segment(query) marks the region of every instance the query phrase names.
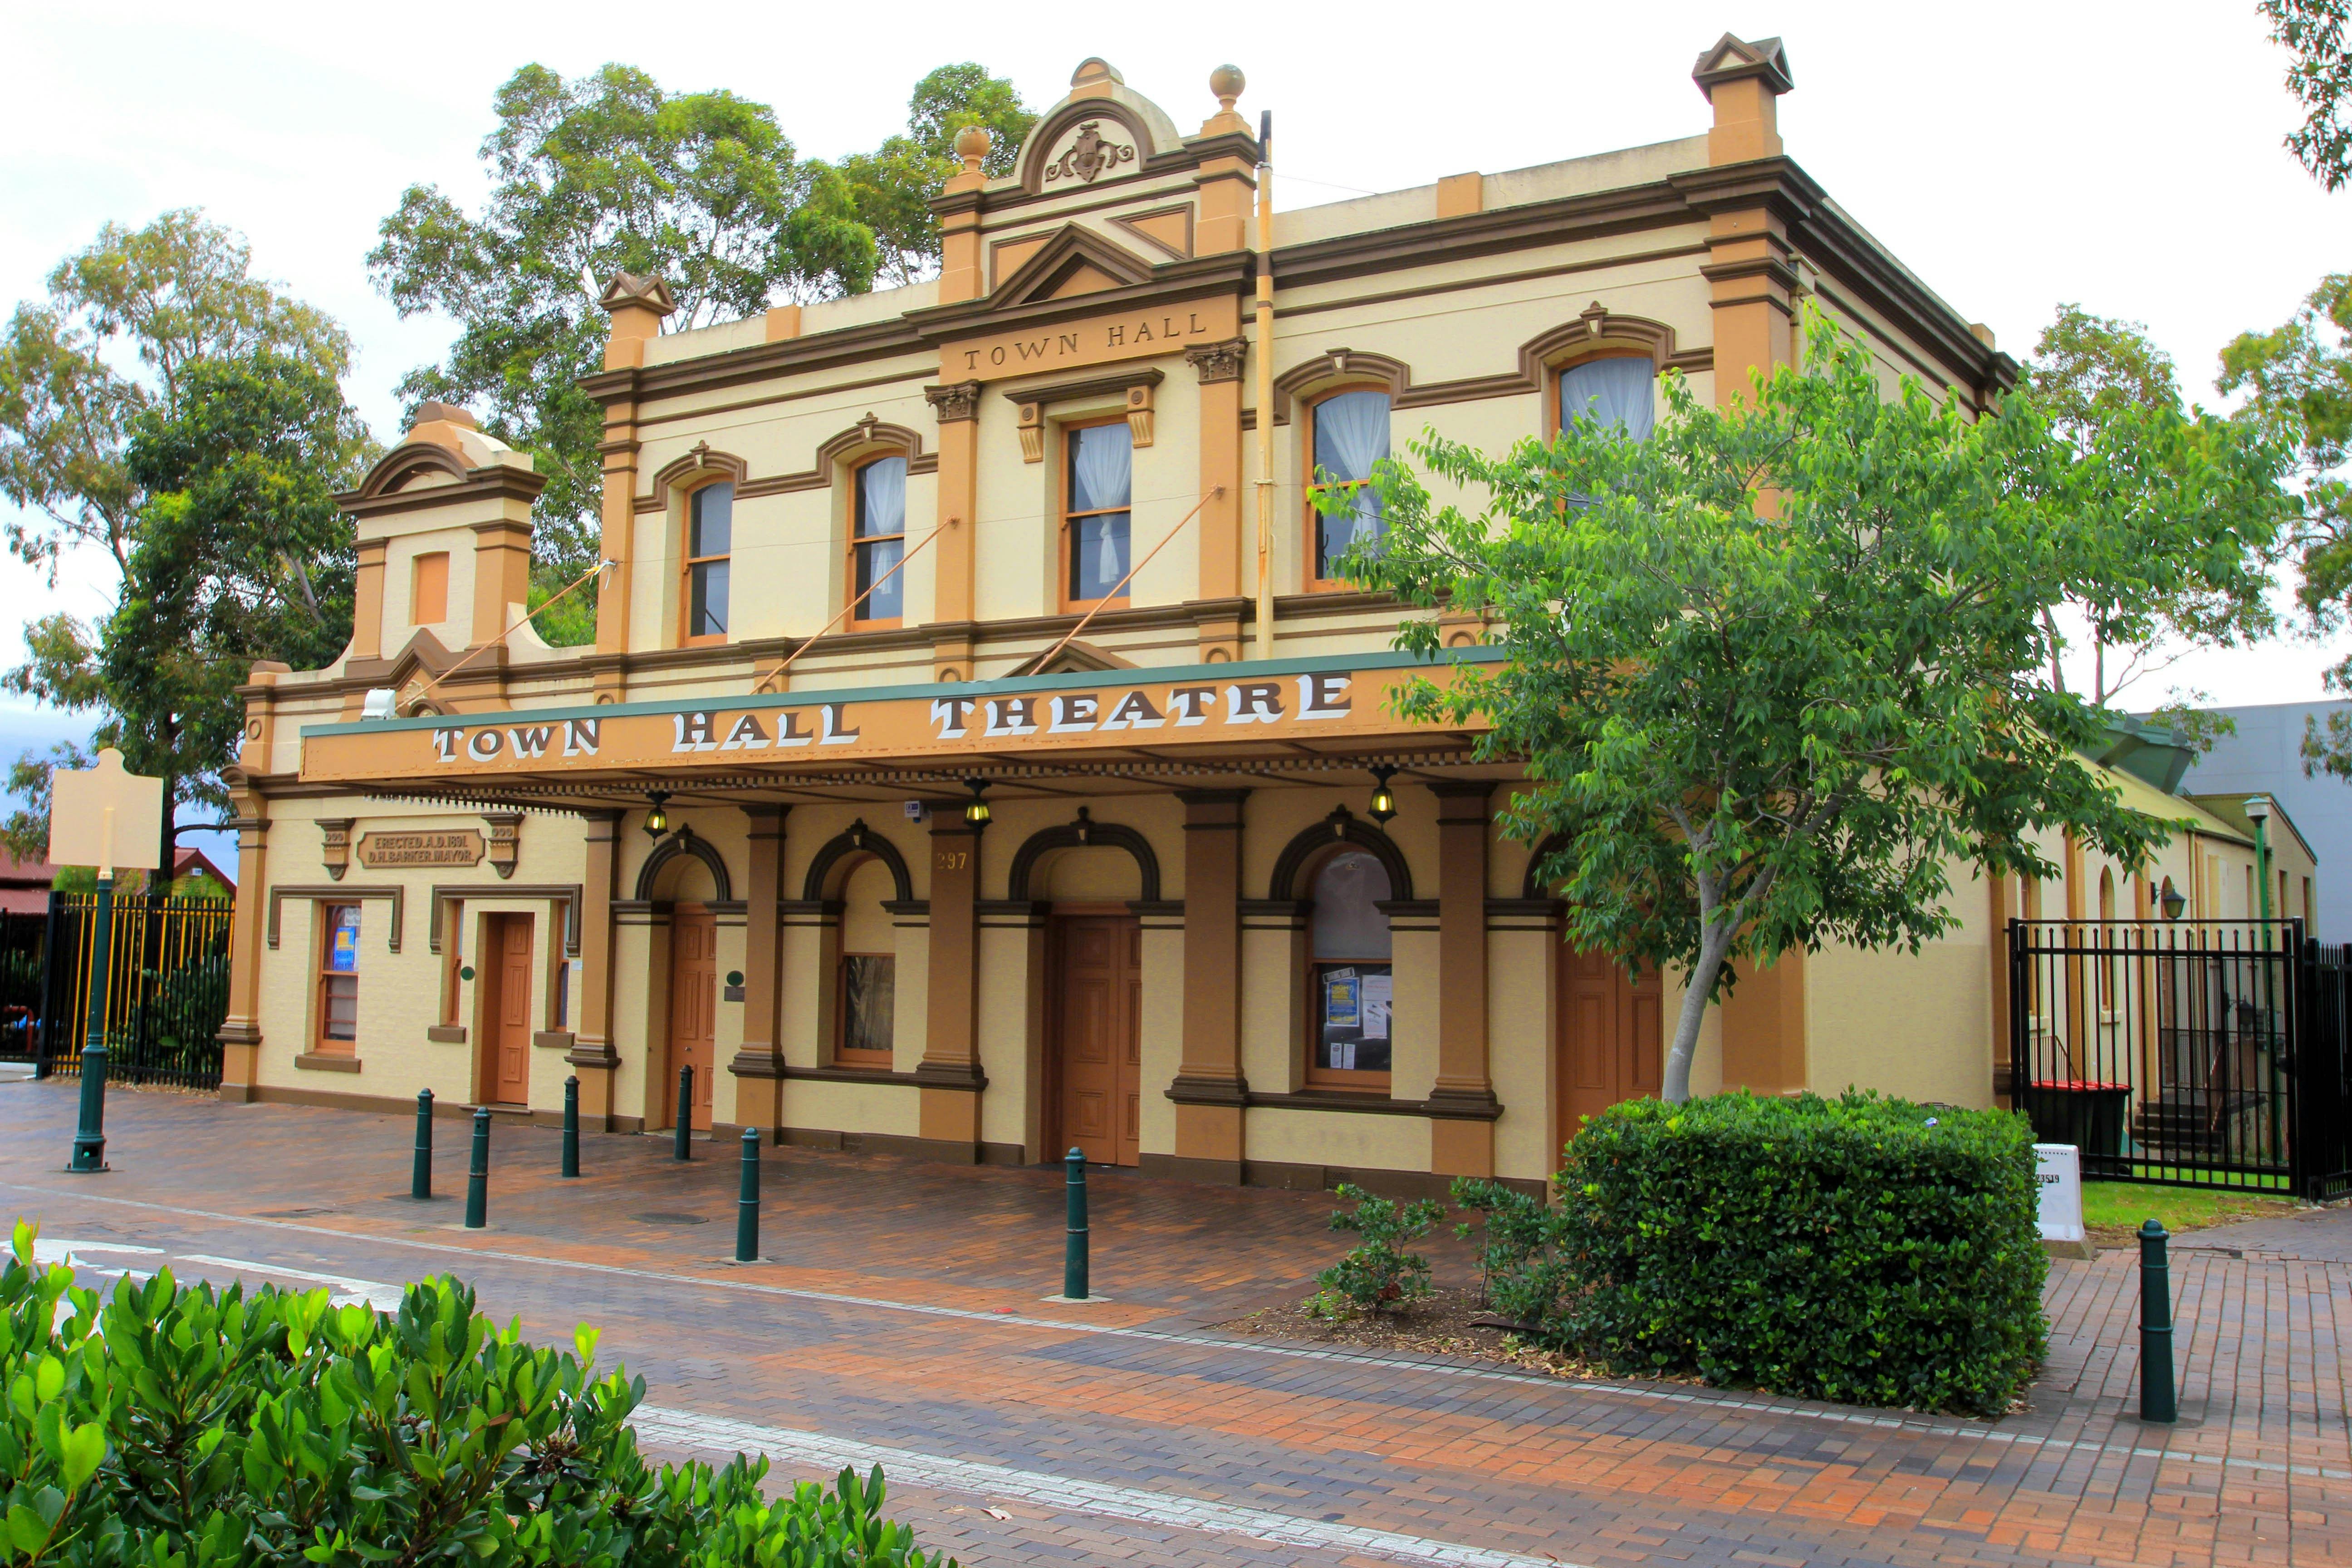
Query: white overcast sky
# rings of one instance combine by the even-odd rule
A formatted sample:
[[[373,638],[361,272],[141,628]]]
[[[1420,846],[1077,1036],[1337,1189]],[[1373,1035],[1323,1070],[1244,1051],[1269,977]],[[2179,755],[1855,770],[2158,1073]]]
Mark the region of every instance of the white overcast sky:
[[[383,438],[395,435],[394,382],[446,345],[446,322],[400,320],[370,286],[362,258],[407,184],[436,183],[471,207],[485,187],[478,157],[495,87],[530,60],[574,75],[614,58],[643,66],[669,89],[725,88],[770,105],[805,156],[868,148],[902,125],[908,88],[932,66],[969,58],[1013,79],[1034,108],[1058,99],[1079,58],[1098,52],[1188,130],[1213,110],[1205,78],[1228,58],[1249,76],[1243,111],[1276,111],[1278,200],[1287,207],[1695,134],[1708,109],[1688,78],[1696,56],[1724,31],[1785,38],[1797,88],[1780,105],[1787,150],[1930,285],[2021,359],[2060,300],[2144,322],[2178,361],[2189,395],[2210,401],[2218,347],[2238,331],[2280,323],[2326,270],[2352,267],[2345,241],[2352,195],[2326,196],[2280,146],[2297,114],[2281,82],[2285,62],[2251,3],[1982,3],[1964,7],[1853,3],[1393,5],[1253,7],[752,5],[146,5],[37,6],[16,0],[0,16],[10,91],[0,101],[0,304],[37,296],[47,270],[110,219],[134,224],[192,205],[250,237],[257,270],[342,321],[360,345],[350,395]],[[2176,670],[2225,704],[2312,700],[2338,649],[2289,642]],[[1,662],[22,658],[18,622],[49,600],[47,588],[12,562],[0,574]],[[111,598],[110,566],[94,556],[70,563],[56,601],[84,614]],[[0,710],[0,762],[50,731],[40,715]]]

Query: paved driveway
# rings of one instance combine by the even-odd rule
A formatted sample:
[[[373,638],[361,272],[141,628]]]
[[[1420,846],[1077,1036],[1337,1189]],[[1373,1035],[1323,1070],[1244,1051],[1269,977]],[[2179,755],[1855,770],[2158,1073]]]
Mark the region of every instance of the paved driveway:
[[[583,1318],[605,1329],[604,1348],[649,1378],[648,1447],[675,1453],[764,1450],[788,1476],[881,1461],[919,1538],[972,1563],[1601,1564],[1664,1559],[1708,1563],[2310,1562],[2352,1560],[2352,1462],[2339,1345],[2352,1273],[2324,1247],[2186,1251],[2179,1268],[2184,1423],[2166,1431],[2132,1420],[2136,1283],[2126,1254],[2053,1268],[2053,1357],[2026,1411],[1993,1423],[1861,1411],[1657,1384],[1569,1384],[1446,1359],[1366,1356],[1227,1338],[1210,1325],[1305,1288],[1336,1249],[1326,1196],[1096,1178],[1095,1286],[1110,1305],[1059,1307],[1060,1173],[946,1168],[888,1158],[768,1151],[762,1264],[730,1267],[735,1151],[699,1143],[694,1164],[673,1163],[666,1139],[589,1138],[581,1182],[557,1182],[554,1134],[505,1124],[495,1134],[490,1232],[460,1230],[464,1127],[439,1123],[441,1202],[406,1200],[411,1120],[117,1090],[109,1098],[110,1174],[63,1174],[76,1107],[69,1084],[0,1084],[0,1209],[34,1215],[93,1283],[122,1270],[312,1284],[381,1301],[410,1277],[447,1270],[474,1281],[488,1311],[559,1342]],[[1438,1249],[1442,1277],[1468,1268],[1452,1243]],[[2342,1237],[2331,1219],[2294,1237]]]

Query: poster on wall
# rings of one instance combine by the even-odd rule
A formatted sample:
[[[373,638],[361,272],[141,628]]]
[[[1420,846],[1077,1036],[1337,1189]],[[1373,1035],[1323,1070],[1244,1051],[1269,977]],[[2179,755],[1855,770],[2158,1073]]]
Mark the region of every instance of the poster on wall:
[[[360,936],[358,906],[339,906],[328,947],[328,967],[331,973],[352,973],[356,972]]]
[[[1391,973],[1365,974],[1362,981],[1362,1016],[1361,1033],[1366,1040],[1386,1040],[1390,1034],[1390,1020],[1392,1009],[1393,978]]]
[[[1336,969],[1325,973],[1325,1022],[1327,1027],[1360,1028],[1362,1011],[1360,978],[1353,969]]]

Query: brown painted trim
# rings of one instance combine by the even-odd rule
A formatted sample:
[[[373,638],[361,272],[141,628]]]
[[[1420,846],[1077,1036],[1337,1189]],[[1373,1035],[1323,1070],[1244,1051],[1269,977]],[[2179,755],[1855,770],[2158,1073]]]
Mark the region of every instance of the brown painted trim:
[[[1146,364],[1123,373],[1040,384],[1003,392],[1003,395],[1016,405],[1033,405],[1042,406],[1055,403],[1114,393],[1124,394],[1138,386],[1157,387],[1166,380],[1165,372]]]
[[[985,299],[992,308],[1016,307],[1055,298],[1053,291],[1079,268],[1089,266],[1124,286],[1149,286],[1153,277],[1153,263],[1093,230],[1066,222],[1020,264],[1009,277],[996,282]]]
[[[574,1031],[562,1030],[534,1031],[532,1035],[532,1046],[536,1048],[562,1049],[569,1054],[576,1046],[576,1036]]]
[[[387,900],[392,905],[387,943],[389,952],[401,952],[405,891],[402,886],[364,886],[332,882],[325,884],[279,884],[269,889],[268,914],[266,935],[267,946],[273,951],[280,948],[281,904],[288,898],[330,902],[355,902],[371,899]]]
[[[580,922],[583,891],[580,884],[517,884],[494,882],[488,884],[435,884],[431,887],[428,920],[428,952],[438,953],[444,949],[444,900],[505,899],[560,902],[564,904],[564,954],[571,958],[580,954]]]
[[[673,477],[683,478],[731,464],[737,498],[742,500],[829,488],[835,481],[835,468],[846,455],[868,447],[899,451],[907,458],[909,475],[936,472],[938,453],[925,454],[919,431],[870,417],[818,443],[812,467],[805,470],[751,478],[741,460],[716,452],[708,453],[698,465],[691,452],[656,473],[651,492],[633,498],[633,510],[639,514],[659,513],[667,508]]]
[[[425,1031],[427,1043],[462,1046],[467,1043],[468,1036],[467,1026],[461,1025],[429,1025]]]
[[[1347,296],[1320,301],[1283,306],[1279,313],[1286,321],[1334,311],[1423,299],[1441,295],[1606,270],[1659,260],[1670,260],[1708,256],[1713,247],[1702,242],[1625,253],[1591,260],[1582,260],[1370,294]],[[1711,362],[1712,350],[1693,351],[1706,355]]]
[[[1230,1079],[1215,1078],[1189,1078],[1179,1074],[1164,1091],[1165,1097],[1174,1103],[1232,1108],[1243,1107],[1249,1103],[1250,1092],[1245,1079],[1238,1076]]]
[[[922,365],[900,372],[708,405],[670,414],[643,416],[635,422],[639,428],[693,421],[708,420],[724,415],[803,400],[822,395],[869,390],[912,381],[928,381],[937,374],[936,360],[928,358]],[[736,380],[771,379],[766,375],[756,377],[740,377]],[[790,370],[773,374],[790,375]]]
[[[1029,883],[1037,860],[1045,854],[1056,849],[1087,847],[1106,847],[1124,849],[1139,866],[1141,902],[1153,905],[1160,901],[1160,872],[1156,854],[1144,835],[1126,825],[1092,821],[1088,809],[1081,806],[1078,821],[1044,828],[1030,836],[1014,853],[1008,873],[1007,904],[1033,909]]]
[[[297,1069],[356,1074],[362,1071],[362,1058],[354,1055],[346,1055],[311,1052],[298,1054],[292,1060]]]
[[[353,518],[377,517],[480,500],[514,500],[529,502],[536,501],[547,480],[531,471],[493,466],[473,470],[467,478],[454,484],[439,485],[374,498],[364,498],[353,491],[338,498],[340,509]]]
[[[918,1071],[902,1072],[885,1068],[831,1065],[811,1068],[784,1065],[772,1075],[782,1079],[845,1082],[910,1087],[949,1087],[923,1078]]]
[[[1389,877],[1393,900],[1382,903],[1413,902],[1412,874],[1402,849],[1379,826],[1356,817],[1343,805],[1294,836],[1280,852],[1269,879],[1268,900],[1305,910],[1305,890],[1299,887],[1300,874],[1308,860],[1326,849],[1348,843],[1366,850],[1380,859]],[[1243,900],[1245,912],[1250,900]]]

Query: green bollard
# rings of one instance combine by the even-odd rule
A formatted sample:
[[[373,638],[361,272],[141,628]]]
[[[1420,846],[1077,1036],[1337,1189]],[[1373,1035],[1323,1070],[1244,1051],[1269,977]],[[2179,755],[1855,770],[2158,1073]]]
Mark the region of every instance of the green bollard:
[[[84,1173],[106,1172],[105,1138],[102,1131],[107,1054],[105,1016],[108,993],[114,885],[110,867],[98,879],[86,1037],[82,1054],[79,1122],[68,1172]]]
[[[417,1120],[412,1169],[411,1199],[418,1201],[429,1200],[432,1194],[433,1123],[434,1092],[428,1088],[419,1091],[417,1098]]]
[[[2150,1217],[2140,1229],[2142,1303],[2140,1419],[2152,1423],[2175,1423],[2179,1417],[2173,1359],[2173,1323],[2168,1276],[2168,1233],[2158,1220]]]
[[[692,1095],[693,1068],[687,1066],[679,1068],[678,1094],[674,1139],[674,1159],[683,1162],[691,1160],[691,1142],[693,1099]]]
[[[465,1228],[484,1229],[487,1224],[487,1194],[488,1190],[490,1113],[487,1109],[477,1109],[474,1117]]]
[[[1071,1301],[1084,1301],[1090,1298],[1089,1264],[1089,1244],[1084,1152],[1074,1146],[1066,1156],[1066,1225],[1064,1297]]]
[[[579,1175],[579,1079],[574,1076],[568,1076],[565,1083],[562,1154],[560,1176],[566,1179],[576,1179]]]
[[[735,1261],[747,1264],[758,1260],[761,1160],[761,1135],[756,1129],[747,1128],[742,1131]]]

